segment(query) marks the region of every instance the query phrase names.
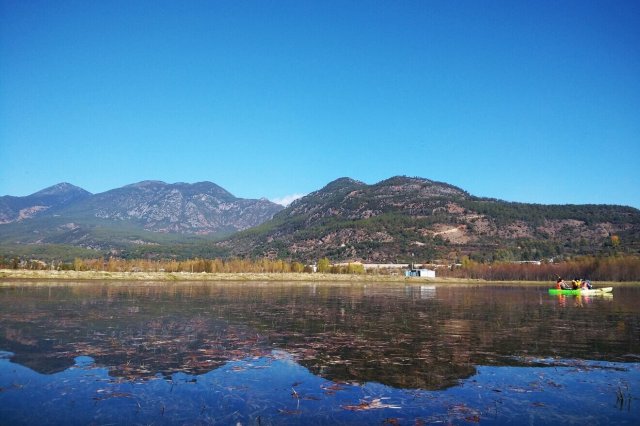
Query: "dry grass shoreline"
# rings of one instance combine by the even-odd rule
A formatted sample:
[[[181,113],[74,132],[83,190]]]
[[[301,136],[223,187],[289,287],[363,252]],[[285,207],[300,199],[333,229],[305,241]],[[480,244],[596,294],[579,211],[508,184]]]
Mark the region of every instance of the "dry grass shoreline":
[[[302,273],[200,273],[178,272],[117,272],[95,271],[62,271],[40,270],[23,270],[1,269],[0,274],[0,281],[13,280],[67,280],[82,281],[103,280],[126,281],[235,281],[243,282],[256,281],[281,282],[335,282],[339,283],[348,282],[368,282],[401,283],[409,282],[422,283],[461,283],[484,282],[480,280],[472,280],[448,278],[408,278],[400,275],[344,274]]]
[[[352,283],[394,283],[417,284],[457,284],[476,285],[489,284],[493,285],[500,284],[536,285],[553,284],[546,281],[490,281],[479,279],[451,278],[447,277],[427,278],[408,278],[401,275],[350,274],[300,273],[200,273],[178,272],[125,272],[26,270],[0,269],[0,284],[11,280],[28,281],[38,280],[47,281],[92,281],[177,282],[281,282]],[[618,285],[640,285],[640,283],[622,282],[602,282],[594,283],[599,287]]]

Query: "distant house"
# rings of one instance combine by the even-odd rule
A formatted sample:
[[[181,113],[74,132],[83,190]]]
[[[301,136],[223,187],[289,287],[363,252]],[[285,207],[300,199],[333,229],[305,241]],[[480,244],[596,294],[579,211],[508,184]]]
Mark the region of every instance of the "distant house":
[[[405,276],[408,277],[418,277],[435,278],[436,274],[434,270],[426,269],[409,269],[405,271]]]

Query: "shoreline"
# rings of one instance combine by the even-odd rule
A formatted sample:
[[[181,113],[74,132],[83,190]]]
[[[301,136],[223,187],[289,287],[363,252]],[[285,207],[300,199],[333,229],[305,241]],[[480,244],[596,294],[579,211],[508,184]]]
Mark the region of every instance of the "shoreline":
[[[161,282],[192,281],[205,281],[209,282],[222,281],[248,282],[253,281],[284,282],[299,282],[356,283],[378,282],[383,283],[456,283],[465,284],[487,282],[483,280],[451,278],[429,278],[407,277],[399,275],[342,274],[312,273],[254,273],[250,272],[244,273],[201,273],[179,272],[123,272],[89,271],[21,270],[4,269],[0,271],[0,283],[9,280],[56,280],[93,281],[97,280],[116,281],[157,281]]]
[[[89,271],[24,270],[0,269],[0,285],[12,280],[23,281],[43,280],[48,281],[112,281],[149,282],[288,282],[361,283],[431,284],[488,285],[547,285],[551,287],[554,283],[547,281],[491,281],[480,279],[441,277],[432,278],[420,277],[407,277],[400,275],[304,273],[251,273],[204,273],[176,272],[123,272]],[[640,285],[638,282],[620,282],[598,281],[595,285],[599,287],[618,285]]]

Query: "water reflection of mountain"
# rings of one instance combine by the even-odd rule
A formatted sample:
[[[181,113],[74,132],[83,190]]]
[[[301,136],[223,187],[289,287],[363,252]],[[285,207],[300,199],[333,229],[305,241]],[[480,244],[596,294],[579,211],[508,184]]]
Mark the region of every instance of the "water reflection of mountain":
[[[313,372],[336,381],[376,381],[396,387],[434,389],[450,386],[475,372],[475,365],[517,365],[528,357],[557,357],[624,361],[640,353],[640,333],[637,289],[625,289],[629,293],[612,301],[576,304],[574,299],[560,303],[541,289],[503,286],[466,288],[442,287],[430,288],[402,287],[259,284],[94,284],[39,286],[20,285],[0,287],[0,349],[15,353],[13,360],[42,373],[60,371],[72,365],[76,356],[87,355],[111,369],[110,374],[120,377],[141,378],[181,371],[196,375],[217,368],[228,361],[263,355],[276,347],[292,353],[299,362]]]

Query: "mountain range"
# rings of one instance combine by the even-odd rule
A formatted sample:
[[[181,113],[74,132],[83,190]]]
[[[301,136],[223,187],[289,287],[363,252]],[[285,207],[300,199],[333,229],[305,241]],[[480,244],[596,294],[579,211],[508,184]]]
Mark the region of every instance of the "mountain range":
[[[480,260],[528,260],[576,254],[598,254],[615,252],[640,253],[640,210],[631,207],[608,205],[546,205],[510,202],[474,196],[455,186],[422,178],[398,176],[371,185],[349,178],[340,178],[284,207],[264,199],[241,199],[212,182],[170,184],[158,181],[144,181],[96,194],[64,182],[25,197],[0,196],[0,257],[68,258],[74,256],[104,256],[160,258],[209,257],[264,257],[290,259],[309,262],[325,256],[335,261],[361,261],[375,263],[448,260],[453,262],[465,255]]]
[[[170,184],[158,181],[144,181],[94,195],[69,183],[61,183],[25,197],[0,196],[0,247],[5,253],[25,255],[31,250],[38,252],[47,247],[53,247],[57,253],[65,246],[91,250],[100,253],[129,256],[154,254],[178,256],[205,255],[216,248],[205,249],[206,242],[258,225],[268,220],[284,207],[265,199],[245,199],[236,197],[216,184],[209,182]],[[189,247],[193,247],[195,253],[189,253]],[[88,252],[82,255],[92,255]]]

